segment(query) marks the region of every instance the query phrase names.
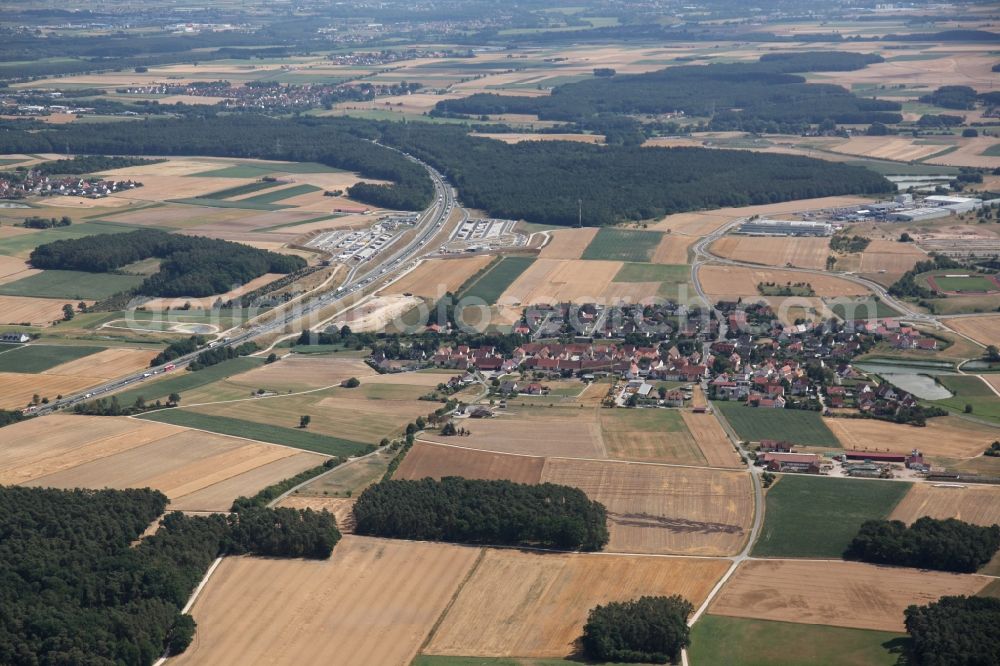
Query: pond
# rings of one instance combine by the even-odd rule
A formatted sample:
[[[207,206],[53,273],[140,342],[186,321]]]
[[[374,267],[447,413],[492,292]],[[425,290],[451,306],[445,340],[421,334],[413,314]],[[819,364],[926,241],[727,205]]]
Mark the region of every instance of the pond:
[[[918,368],[901,365],[870,363],[860,363],[855,366],[864,371],[877,374],[895,386],[921,399],[928,400],[938,400],[950,398],[954,395],[943,386],[935,382],[933,375],[944,374],[952,374],[933,368]]]

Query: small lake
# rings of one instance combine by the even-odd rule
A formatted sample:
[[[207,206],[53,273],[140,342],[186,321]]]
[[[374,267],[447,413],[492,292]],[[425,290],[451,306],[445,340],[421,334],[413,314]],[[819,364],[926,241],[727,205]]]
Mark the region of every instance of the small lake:
[[[867,372],[875,373],[899,388],[925,400],[938,400],[950,398],[954,395],[943,386],[934,381],[933,375],[953,373],[931,367],[913,367],[901,365],[874,363],[859,363],[855,366]]]

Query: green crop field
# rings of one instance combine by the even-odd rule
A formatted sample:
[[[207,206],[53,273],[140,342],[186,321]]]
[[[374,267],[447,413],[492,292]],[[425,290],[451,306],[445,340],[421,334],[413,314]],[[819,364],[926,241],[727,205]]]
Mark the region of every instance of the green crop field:
[[[121,404],[130,405],[139,397],[150,403],[176,392],[182,396],[184,392],[245,372],[264,364],[264,360],[259,358],[241,357],[220,363],[195,372],[181,370],[166,374],[163,379],[144,383],[139,386],[115,395]]]
[[[191,177],[249,178],[258,178],[277,173],[301,174],[318,173],[337,173],[341,170],[313,162],[272,164],[252,163],[241,163],[233,166],[192,174]]]
[[[204,198],[217,199],[226,199],[247,194],[275,187],[280,184],[276,181],[257,181],[228,188],[203,195]]]
[[[583,253],[581,258],[587,260],[607,260],[633,262],[650,262],[656,248],[663,236],[662,232],[646,231],[637,231],[604,227],[600,229]]]
[[[117,224],[93,222],[87,222],[53,229],[42,230],[30,233],[21,234],[0,239],[0,254],[9,255],[26,254],[36,247],[53,241],[73,239],[98,234],[126,233],[140,228]]]
[[[100,347],[43,345],[44,344],[29,344],[0,353],[0,372],[39,373],[55,367],[61,364],[79,359],[104,350]]]
[[[144,413],[140,418],[213,432],[222,434],[289,446],[309,451],[336,456],[353,456],[366,453],[372,449],[370,445],[318,434],[303,430],[276,426],[227,417],[216,416],[187,411],[182,408],[171,408]]]
[[[1000,144],[994,144],[989,146],[983,151],[982,155],[986,156],[995,157],[1000,157]]]
[[[931,404],[964,414],[966,405],[972,405],[972,416],[1000,424],[1000,399],[981,378],[973,375],[937,375],[935,379],[955,395],[946,399],[933,401]]]
[[[751,553],[759,557],[787,557],[840,558],[864,521],[886,518],[911,487],[911,483],[862,479],[835,478],[785,474],[766,492],[765,519],[760,536]]]
[[[863,320],[872,317],[880,318],[891,317],[896,317],[901,314],[879,299],[847,299],[843,297],[830,300],[827,304],[835,315],[841,319],[846,321],[849,317],[854,320]]]
[[[251,210],[270,211],[283,210],[289,208],[289,206],[274,204],[258,203],[240,200],[236,201],[232,201],[220,199],[202,198],[187,198],[183,199],[170,200],[169,203],[177,203],[189,205],[210,207],[215,208],[230,208]]]
[[[56,270],[46,270],[8,284],[0,285],[0,294],[11,296],[27,296],[45,298],[63,298],[75,301],[84,300],[100,300],[120,292],[139,286],[144,280],[143,276]]]
[[[767,439],[783,440],[798,444],[841,448],[841,444],[823,421],[818,412],[802,410],[759,408],[745,406],[742,402],[728,401],[714,401],[713,406],[720,411],[741,439],[752,441]]]
[[[314,192],[321,191],[321,188],[307,184],[302,184],[291,187],[275,190],[256,196],[241,200],[240,203],[246,202],[256,204],[270,204],[287,199]]]
[[[690,662],[695,665],[758,666],[799,666],[806,663],[812,666],[891,666],[897,664],[898,652],[907,639],[905,635],[889,632],[706,615],[693,626],[689,651]]]
[[[526,270],[534,263],[534,257],[505,257],[491,268],[461,293],[461,297],[480,298],[488,304],[495,304],[503,292]]]
[[[691,267],[684,265],[639,263],[625,263],[613,279],[614,282],[659,282],[686,283],[690,276]]]

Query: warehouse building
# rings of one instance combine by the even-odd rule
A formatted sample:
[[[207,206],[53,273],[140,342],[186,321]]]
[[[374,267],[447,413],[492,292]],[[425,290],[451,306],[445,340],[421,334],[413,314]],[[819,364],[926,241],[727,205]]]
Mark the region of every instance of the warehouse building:
[[[953,211],[945,207],[932,207],[930,208],[918,208],[898,211],[888,214],[887,219],[890,221],[913,222],[918,222],[951,216]]]
[[[756,219],[747,221],[740,226],[739,233],[751,235],[786,236],[830,236],[833,232],[833,227],[830,223],[814,221],[796,221]]]

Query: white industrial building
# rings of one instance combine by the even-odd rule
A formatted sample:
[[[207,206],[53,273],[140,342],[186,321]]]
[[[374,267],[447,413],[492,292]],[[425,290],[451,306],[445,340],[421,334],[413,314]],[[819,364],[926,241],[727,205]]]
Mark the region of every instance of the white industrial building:
[[[981,199],[969,197],[965,197],[941,195],[932,195],[924,198],[924,203],[928,205],[944,207],[954,212],[959,213],[967,212],[981,207],[983,203]]]
[[[893,212],[887,215],[886,219],[890,221],[913,222],[918,222],[946,217],[950,216],[954,212],[946,207],[924,207]]]
[[[738,233],[750,235],[802,236],[830,236],[833,232],[833,225],[827,222],[811,221],[799,221],[755,219],[747,221],[740,226]]]

